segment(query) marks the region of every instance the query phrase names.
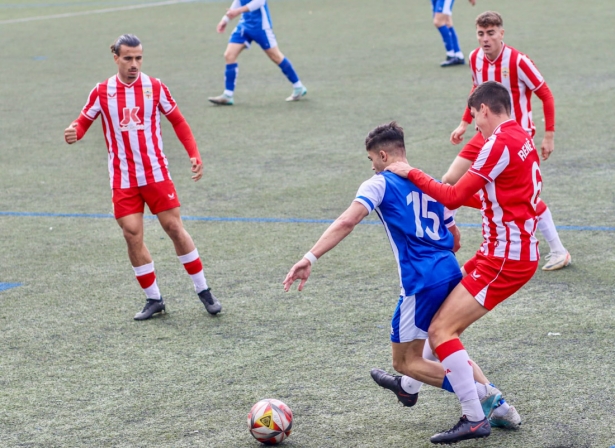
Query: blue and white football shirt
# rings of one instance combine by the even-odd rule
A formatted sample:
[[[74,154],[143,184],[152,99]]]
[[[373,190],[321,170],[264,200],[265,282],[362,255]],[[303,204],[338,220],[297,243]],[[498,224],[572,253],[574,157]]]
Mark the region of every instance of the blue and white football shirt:
[[[375,209],[384,226],[397,262],[400,279],[402,297],[410,296],[438,284],[450,281],[460,275],[460,268],[452,250],[455,239],[446,227],[454,224],[453,213],[417,188],[413,183],[390,172],[384,171],[365,181],[359,188],[355,200],[365,206],[370,214]]]
[[[272,28],[272,24],[268,6],[266,0],[234,0],[231,8],[246,6],[251,10],[242,14],[239,22],[238,23],[238,27],[243,27],[249,30],[267,30]]]

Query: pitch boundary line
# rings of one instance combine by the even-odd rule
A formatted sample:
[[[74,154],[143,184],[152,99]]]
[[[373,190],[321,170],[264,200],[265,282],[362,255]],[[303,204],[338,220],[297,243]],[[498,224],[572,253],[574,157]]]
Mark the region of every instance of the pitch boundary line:
[[[280,218],[218,217],[212,216],[181,216],[184,221],[236,222],[261,223],[282,223],[331,224],[335,220],[329,219]],[[67,213],[27,212],[0,211],[0,216],[29,217],[75,218],[104,219],[114,219],[113,215],[107,214]],[[557,226],[557,230],[584,231],[615,232],[615,227],[601,226]],[[466,223],[458,223],[458,227],[480,228],[482,224]],[[365,225],[380,225],[380,220],[368,221],[370,220],[359,223]],[[144,219],[155,219],[156,215],[144,215]]]
[[[20,23],[43,20],[64,18],[68,18],[87,15],[98,14],[113,12],[139,9],[160,6],[165,6],[186,3],[194,3],[200,0],[164,0],[166,1],[130,5],[126,6],[93,10],[68,13],[55,14],[51,15],[28,17],[16,19],[11,19],[0,21],[0,25]]]

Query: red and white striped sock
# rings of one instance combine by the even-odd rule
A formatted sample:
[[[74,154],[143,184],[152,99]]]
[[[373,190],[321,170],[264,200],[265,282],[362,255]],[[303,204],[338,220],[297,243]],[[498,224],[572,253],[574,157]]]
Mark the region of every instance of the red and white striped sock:
[[[473,376],[473,369],[467,352],[459,339],[455,338],[445,342],[436,347],[435,351],[445,371],[446,376],[449,382],[459,399],[462,409],[462,413],[466,416],[469,421],[475,422],[483,420],[485,416],[481,406]]]
[[[202,263],[199,257],[198,251],[196,248],[191,252],[184,255],[178,256],[179,260],[183,264],[186,271],[189,274],[193,281],[195,290],[198,293],[208,288],[208,286],[204,274]]]
[[[144,291],[147,298],[158,300],[162,298],[157,284],[156,277],[154,269],[154,263],[153,262],[137,267],[132,266],[137,280]]]

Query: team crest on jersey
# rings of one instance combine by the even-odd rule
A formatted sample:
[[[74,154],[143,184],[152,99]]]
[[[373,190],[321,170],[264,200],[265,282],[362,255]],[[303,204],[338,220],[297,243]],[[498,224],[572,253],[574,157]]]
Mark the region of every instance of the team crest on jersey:
[[[507,67],[503,67],[502,70],[502,75],[505,79],[506,78],[509,76],[509,68]]]
[[[147,87],[143,89],[143,91],[145,98],[149,100],[153,98],[153,92],[151,88],[149,87]]]

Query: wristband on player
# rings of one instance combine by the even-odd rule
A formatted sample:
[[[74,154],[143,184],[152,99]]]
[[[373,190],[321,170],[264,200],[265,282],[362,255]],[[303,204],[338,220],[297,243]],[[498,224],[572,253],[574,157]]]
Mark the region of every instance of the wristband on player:
[[[222,17],[221,22],[222,20],[225,24],[229,22],[230,20],[230,19],[226,14]]]
[[[312,266],[316,263],[317,259],[317,257],[310,251],[308,251],[304,256],[303,258],[305,258],[309,261]]]

